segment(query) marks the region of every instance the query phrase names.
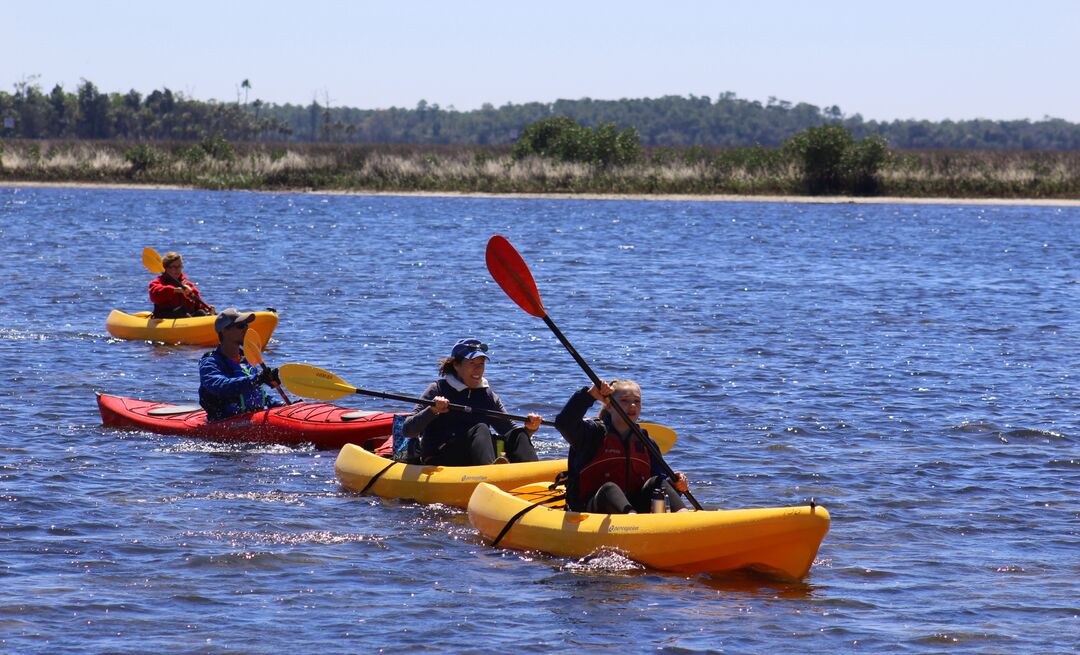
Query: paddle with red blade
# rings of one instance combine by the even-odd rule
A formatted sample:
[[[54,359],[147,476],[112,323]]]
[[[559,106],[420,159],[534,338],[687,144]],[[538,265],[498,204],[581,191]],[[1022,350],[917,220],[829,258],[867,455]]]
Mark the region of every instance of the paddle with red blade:
[[[527,313],[543,320],[594,384],[599,388],[601,380],[562,333],[548,315],[530,270],[520,255],[504,236],[496,235],[489,240],[486,251],[487,266],[493,278],[513,301]],[[617,402],[610,402],[609,407],[616,412],[631,429],[633,433],[646,447],[672,480],[676,479],[675,474],[654,445],[650,442]],[[701,506],[688,489],[684,494],[697,510],[702,510]]]

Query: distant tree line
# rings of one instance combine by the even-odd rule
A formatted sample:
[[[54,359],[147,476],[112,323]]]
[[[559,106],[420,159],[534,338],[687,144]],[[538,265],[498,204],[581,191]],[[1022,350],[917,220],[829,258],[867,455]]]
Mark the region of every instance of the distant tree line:
[[[48,94],[30,80],[17,83],[13,95],[0,91],[0,137],[38,139],[111,139],[195,141],[216,135],[232,140],[245,141],[263,139],[287,140],[292,136],[287,125],[262,115],[262,102],[257,100],[251,104],[208,102],[193,100],[167,89],[156,90],[145,96],[134,90],[124,93],[101,93],[92,82],[84,80],[72,94],[57,84]]]
[[[765,103],[737,98],[732,92],[721,93],[715,100],[702,96],[669,96],[653,99],[592,100],[587,99],[484,106],[477,110],[461,111],[421,101],[413,108],[365,109],[337,107],[315,100],[307,106],[246,101],[252,84],[244,79],[244,99],[231,102],[193,100],[166,88],[143,95],[137,91],[104,93],[84,79],[72,93],[57,84],[46,94],[33,78],[15,83],[13,93],[0,91],[0,138],[49,139],[59,138],[198,141],[217,135],[232,141],[440,145],[508,145],[516,142],[527,126],[552,117],[565,117],[590,129],[636,130],[642,147],[779,147],[795,134],[828,124],[847,128],[855,138],[880,137],[896,149],[1080,150],[1080,125],[1060,119],[997,121],[988,120],[867,122],[858,114],[846,117],[837,105],[825,108],[771,98]]]

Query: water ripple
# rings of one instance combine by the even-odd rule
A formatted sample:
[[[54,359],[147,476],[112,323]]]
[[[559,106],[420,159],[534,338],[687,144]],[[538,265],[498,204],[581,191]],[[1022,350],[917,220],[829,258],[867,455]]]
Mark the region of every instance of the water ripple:
[[[601,654],[658,648],[667,652],[1073,652],[1077,638],[1080,457],[1073,451],[1080,424],[1075,368],[1080,320],[1074,257],[1080,249],[1079,211],[1063,208],[419,198],[199,192],[0,188],[0,266],[6,293],[0,316],[0,577],[0,650],[20,653],[151,652],[265,652],[269,643],[279,650],[548,653],[571,644]],[[590,383],[548,328],[509,302],[482,265],[484,242],[492,233],[506,234],[529,262],[551,318],[599,375],[636,377],[644,389],[644,418],[676,428],[680,438],[668,457],[707,508],[780,506],[817,500],[829,509],[833,522],[808,578],[794,585],[751,576],[661,575],[610,551],[579,560],[486,547],[460,509],[359,496],[342,490],[333,475],[334,454],[302,447],[203,441],[102,428],[92,391],[177,402],[195,402],[200,348],[115,340],[104,332],[104,318],[112,308],[143,309],[148,275],[138,257],[143,246],[181,251],[188,271],[215,304],[280,309],[282,320],[264,355],[270,364],[307,360],[359,386],[417,395],[434,376],[449,344],[464,335],[481,335],[494,349],[488,376],[512,412],[555,416],[572,391]],[[563,439],[545,427],[535,441],[545,458],[566,454]],[[357,408],[393,409],[358,396],[341,400]]]

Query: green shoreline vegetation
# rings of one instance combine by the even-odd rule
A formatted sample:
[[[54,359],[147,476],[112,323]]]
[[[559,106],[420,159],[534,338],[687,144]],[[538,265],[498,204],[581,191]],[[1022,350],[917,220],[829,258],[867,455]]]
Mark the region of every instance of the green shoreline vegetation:
[[[862,186],[846,181],[812,181],[801,158],[790,148],[646,148],[635,161],[619,164],[568,160],[542,155],[514,156],[509,146],[480,146],[228,143],[219,137],[193,144],[181,142],[133,144],[121,141],[0,141],[0,182],[74,182],[95,184],[168,185],[221,190],[292,190],[525,194],[737,195],[808,195],[827,194],[900,197],[1080,199],[1080,153],[1009,151],[913,151],[885,153],[878,165],[864,175]]]
[[[539,103],[458,112],[421,101],[415,109],[361,110],[312,104],[307,107],[248,102],[249,80],[243,81],[244,102],[197,101],[168,90],[103,94],[85,79],[74,94],[57,85],[46,95],[33,79],[17,82],[14,95],[0,91],[0,182],[160,185],[213,189],[529,194],[829,196],[920,198],[1080,199],[1080,126],[1048,117],[1041,121],[898,121],[882,123],[844,116],[836,106],[824,109],[772,99],[765,105],[722,93],[716,101],[699,97]]]

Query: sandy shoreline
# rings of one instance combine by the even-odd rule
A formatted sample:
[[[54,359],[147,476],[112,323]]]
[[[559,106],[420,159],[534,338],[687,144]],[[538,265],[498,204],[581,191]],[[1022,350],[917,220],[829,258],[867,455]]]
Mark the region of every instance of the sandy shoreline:
[[[935,204],[958,205],[1058,206],[1080,206],[1080,199],[952,198],[912,197],[885,197],[736,195],[724,194],[711,195],[633,194],[539,194],[532,193],[508,194],[464,192],[393,191],[316,190],[298,189],[258,190],[236,190],[257,193],[290,194],[380,196],[471,198],[509,198],[603,200],[733,202],[840,204],[903,204],[924,205]],[[184,190],[195,190],[191,187],[174,185],[65,182],[28,182],[0,180],[0,187],[92,188],[113,189]]]

